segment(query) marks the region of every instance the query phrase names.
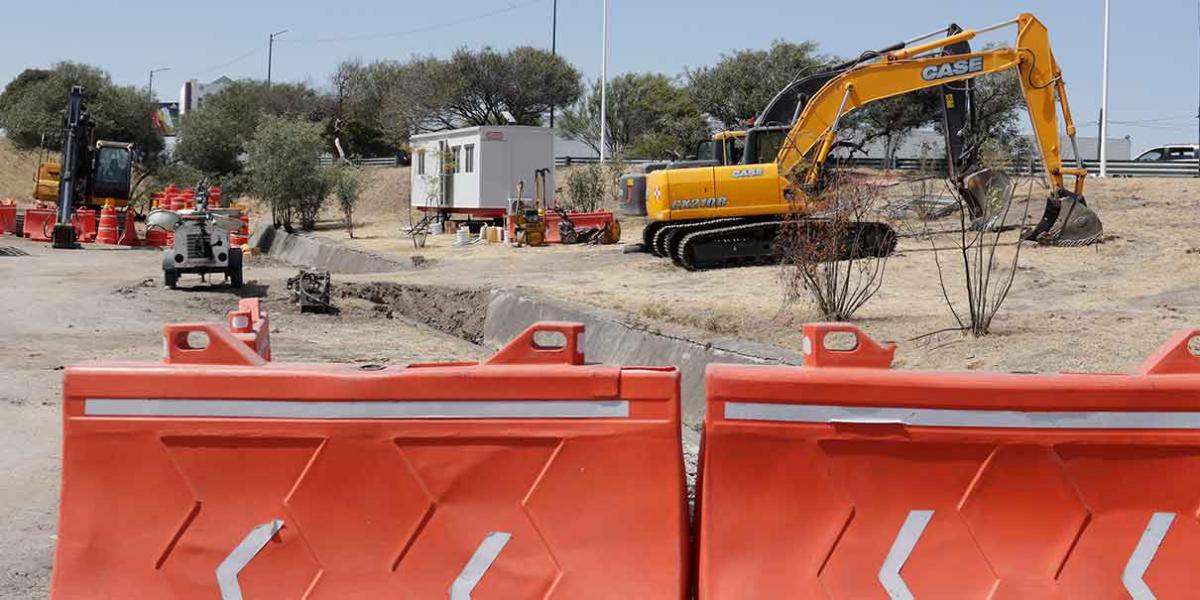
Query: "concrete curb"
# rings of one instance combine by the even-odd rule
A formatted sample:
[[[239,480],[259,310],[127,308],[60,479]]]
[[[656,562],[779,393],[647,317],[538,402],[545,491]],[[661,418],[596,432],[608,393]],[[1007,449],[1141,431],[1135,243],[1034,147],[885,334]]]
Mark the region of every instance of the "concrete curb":
[[[263,224],[255,229],[250,239],[251,246],[257,251],[292,265],[327,270],[333,273],[350,274],[393,272],[412,268],[407,264],[376,254],[348,247],[336,241],[309,234],[295,234]]]
[[[763,365],[778,364],[799,365],[804,363],[802,354],[767,345],[739,340],[717,340],[710,343],[700,343],[679,335],[650,330],[629,322],[622,313],[580,306],[514,289],[500,289],[492,292],[484,325],[484,342],[497,348],[535,322],[550,320],[580,322],[586,326],[586,359],[591,362],[638,366],[655,366],[674,365],[680,367],[682,378],[683,420],[689,426],[697,426],[703,421],[705,392],[704,381],[705,368],[710,363],[758,364]]]

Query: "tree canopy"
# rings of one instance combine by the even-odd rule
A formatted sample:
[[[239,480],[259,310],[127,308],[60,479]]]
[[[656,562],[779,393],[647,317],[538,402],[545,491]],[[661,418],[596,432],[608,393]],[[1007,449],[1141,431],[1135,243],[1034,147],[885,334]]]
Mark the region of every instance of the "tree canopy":
[[[240,158],[246,151],[265,116],[285,117],[311,123],[323,123],[328,108],[325,99],[316,91],[304,84],[276,83],[268,87],[264,81],[241,80],[233,83],[218,93],[206,99],[204,106],[185,115],[181,120],[175,152],[178,159],[211,176],[222,176],[240,173],[242,169]],[[318,138],[317,152],[325,148],[322,138]]]
[[[814,42],[791,43],[776,40],[765,50],[745,49],[722,55],[716,65],[688,71],[689,89],[698,107],[727,129],[743,128],[747,121],[757,116],[780,90],[803,74],[818,69],[830,60],[817,55],[817,46]]]
[[[698,143],[711,135],[707,121],[685,88],[676,85],[669,77],[659,74],[625,74],[610,81],[608,88],[607,139],[606,152],[611,155],[635,158],[684,158]],[[598,152],[600,147],[600,121],[601,103],[600,80],[591,85],[588,93],[563,113],[559,126],[565,136],[585,143]]]
[[[158,107],[143,91],[131,86],[116,86],[106,72],[96,67],[63,61],[48,69],[27,69],[7,85],[0,95],[0,125],[13,143],[22,148],[36,148],[44,139],[47,146],[53,148],[61,144],[64,116],[71,88],[77,85],[83,88],[98,139],[134,143],[144,161],[156,159],[163,147],[162,137],[153,125],[152,116]]]

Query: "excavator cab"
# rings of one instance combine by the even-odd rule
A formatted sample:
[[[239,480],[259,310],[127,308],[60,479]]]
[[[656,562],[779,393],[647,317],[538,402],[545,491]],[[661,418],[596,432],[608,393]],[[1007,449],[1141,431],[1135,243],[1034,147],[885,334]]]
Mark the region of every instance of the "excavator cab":
[[[94,154],[94,174],[90,191],[90,203],[102,205],[108,200],[113,200],[114,205],[119,206],[127,204],[130,196],[132,167],[134,160],[134,149],[132,144],[106,141],[98,141]]]
[[[711,139],[700,142],[697,146],[697,151],[695,157],[695,161],[710,161],[718,165],[741,164],[746,146],[747,132],[743,130],[728,130],[714,134]]]

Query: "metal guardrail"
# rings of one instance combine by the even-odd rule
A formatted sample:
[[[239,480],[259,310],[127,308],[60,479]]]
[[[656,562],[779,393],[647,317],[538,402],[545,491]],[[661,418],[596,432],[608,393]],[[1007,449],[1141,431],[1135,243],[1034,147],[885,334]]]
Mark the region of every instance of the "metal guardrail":
[[[1119,177],[1197,177],[1200,173],[1200,163],[1196,160],[1172,161],[1122,161],[1108,160],[1107,171],[1110,176]],[[917,170],[944,171],[946,167],[945,159],[908,159],[903,158],[893,161],[893,168],[901,170]],[[1041,161],[1013,161],[1008,166],[1010,171],[1020,173],[1032,173],[1041,171]],[[842,164],[865,167],[884,168],[883,158],[855,158],[842,161]],[[1092,176],[1100,172],[1100,162],[1095,160],[1084,160],[1084,166]],[[1075,166],[1074,161],[1067,161],[1067,166]]]
[[[394,167],[399,166],[399,159],[396,157],[382,157],[378,158],[360,158],[350,159],[350,162],[356,166],[369,167]],[[331,156],[323,156],[318,159],[318,166],[325,167],[332,167],[335,163],[335,159]]]

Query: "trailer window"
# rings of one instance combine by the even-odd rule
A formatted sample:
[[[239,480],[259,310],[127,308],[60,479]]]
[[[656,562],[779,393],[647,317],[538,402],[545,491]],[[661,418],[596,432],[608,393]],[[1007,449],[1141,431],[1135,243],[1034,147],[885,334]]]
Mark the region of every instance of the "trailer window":
[[[424,175],[426,171],[425,163],[426,154],[425,150],[419,150],[417,153],[417,175]]]
[[[465,146],[464,169],[466,173],[474,173],[474,158],[475,144],[469,144]]]
[[[461,163],[460,159],[461,153],[461,146],[451,146],[451,157],[453,168],[453,173],[461,173]]]

